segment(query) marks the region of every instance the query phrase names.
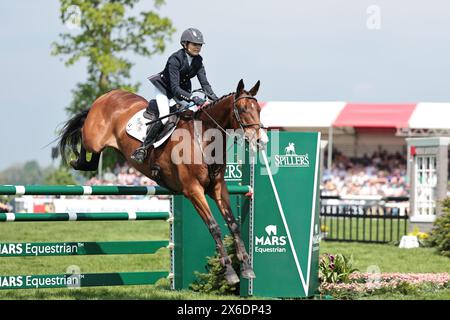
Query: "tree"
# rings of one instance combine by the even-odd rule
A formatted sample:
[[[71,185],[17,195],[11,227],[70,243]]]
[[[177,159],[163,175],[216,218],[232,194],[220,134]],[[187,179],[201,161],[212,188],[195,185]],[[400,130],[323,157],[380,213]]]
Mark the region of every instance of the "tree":
[[[52,55],[63,55],[68,57],[65,63],[67,67],[73,65],[82,58],[87,58],[87,67],[88,77],[84,83],[78,83],[73,92],[74,97],[67,110],[72,114],[89,107],[97,97],[113,89],[120,88],[136,91],[141,83],[129,83],[125,80],[130,78],[130,70],[134,64],[120,55],[129,52],[148,57],[158,53],[162,53],[165,49],[165,43],[175,31],[170,20],[159,16],[155,11],[140,12],[138,16],[127,15],[127,9],[132,9],[140,0],[60,0],[61,5],[60,12],[60,18],[63,23],[68,23],[73,20],[75,15],[80,14],[78,24],[79,32],[67,33],[60,34],[61,42],[53,42]],[[154,0],[155,7],[158,8],[164,4],[165,0]],[[151,40],[151,48],[148,47],[147,40]]]
[[[13,165],[8,168],[0,173],[0,183],[3,184],[24,185],[35,184],[41,184],[43,176],[43,171],[36,160],[31,161],[27,161],[24,165],[20,164]]]
[[[69,171],[65,168],[61,167],[50,171],[45,175],[44,180],[44,184],[49,185],[72,185],[76,184],[73,177]]]
[[[60,0],[60,20],[67,25],[75,22],[77,28],[70,32],[60,34],[60,42],[52,42],[52,55],[59,56],[66,56],[65,66],[72,66],[83,58],[87,59],[87,80],[77,84],[73,92],[73,98],[70,105],[65,108],[71,115],[90,107],[95,99],[110,90],[120,88],[136,92],[140,86],[139,82],[134,83],[126,81],[130,78],[130,70],[134,64],[122,55],[130,52],[146,57],[150,57],[165,50],[165,44],[175,31],[170,20],[153,11],[147,11],[134,15],[130,12],[140,0]],[[154,5],[157,10],[164,4],[165,0],[154,0]],[[104,157],[105,163],[113,163],[116,161],[109,161]]]

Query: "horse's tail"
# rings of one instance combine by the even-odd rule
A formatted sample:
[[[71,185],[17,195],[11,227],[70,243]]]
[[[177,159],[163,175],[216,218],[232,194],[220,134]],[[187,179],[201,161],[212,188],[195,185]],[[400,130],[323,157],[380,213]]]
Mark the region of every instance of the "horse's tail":
[[[70,146],[70,150],[79,158],[80,154],[78,150],[78,144],[81,142],[82,138],[81,130],[84,124],[86,118],[90,109],[90,108],[81,111],[66,122],[62,130],[61,131],[58,146],[62,159],[63,163],[67,163],[67,147]]]

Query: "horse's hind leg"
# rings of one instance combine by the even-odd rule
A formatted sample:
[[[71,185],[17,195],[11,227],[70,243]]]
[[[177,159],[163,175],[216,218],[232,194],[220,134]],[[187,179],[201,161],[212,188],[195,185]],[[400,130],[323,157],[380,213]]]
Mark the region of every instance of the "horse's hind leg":
[[[221,259],[221,264],[226,268],[225,275],[226,280],[230,284],[234,284],[240,282],[239,278],[234,270],[232,266],[231,260],[227,253],[224,245],[222,240],[222,236],[220,228],[213,216],[209,207],[205,196],[202,187],[193,187],[191,186],[189,191],[184,192],[185,196],[192,202],[196,210],[200,215],[203,221],[204,221],[216,243],[216,248],[220,255]]]
[[[234,239],[236,250],[236,254],[239,260],[242,264],[241,274],[244,278],[251,279],[256,277],[254,272],[250,264],[249,260],[249,256],[245,248],[241,235],[240,228],[236,221],[231,209],[230,203],[230,199],[229,194],[224,181],[223,181],[216,184],[211,194],[211,196],[215,201]]]
[[[100,156],[101,153],[104,148],[109,145],[116,147],[116,143],[110,144],[110,140],[115,141],[112,136],[111,129],[111,123],[106,121],[107,117],[105,117],[103,105],[99,102],[94,102],[94,103],[81,129],[82,140],[80,153],[77,160],[69,162],[74,169],[84,171],[96,171],[98,168]],[[87,160],[87,152],[91,152],[92,154],[90,161]]]
[[[97,153],[93,152],[90,161],[87,160],[87,152],[82,143],[80,153],[77,159],[75,160],[70,161],[70,165],[76,170],[83,171],[96,171],[98,168],[100,153]]]

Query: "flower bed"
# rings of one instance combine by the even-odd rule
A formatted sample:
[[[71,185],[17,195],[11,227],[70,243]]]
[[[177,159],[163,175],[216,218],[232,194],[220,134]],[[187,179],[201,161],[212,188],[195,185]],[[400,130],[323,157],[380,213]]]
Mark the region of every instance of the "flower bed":
[[[349,282],[345,283],[329,283],[323,282],[320,287],[320,293],[327,295],[331,295],[337,298],[346,299],[351,299],[360,296],[388,293],[395,293],[408,294],[424,290],[427,291],[432,291],[446,288],[450,288],[450,274],[446,273],[409,273],[405,274],[399,273],[366,273],[354,272],[349,277]]]

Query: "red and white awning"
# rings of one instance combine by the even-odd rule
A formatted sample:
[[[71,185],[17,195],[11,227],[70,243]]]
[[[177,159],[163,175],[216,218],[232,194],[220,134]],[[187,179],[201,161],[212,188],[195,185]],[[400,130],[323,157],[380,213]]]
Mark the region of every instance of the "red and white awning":
[[[268,127],[302,128],[349,127],[395,128],[429,129],[450,129],[450,103],[417,103],[380,104],[358,103],[336,102],[277,102],[265,102],[261,114],[261,122]]]

